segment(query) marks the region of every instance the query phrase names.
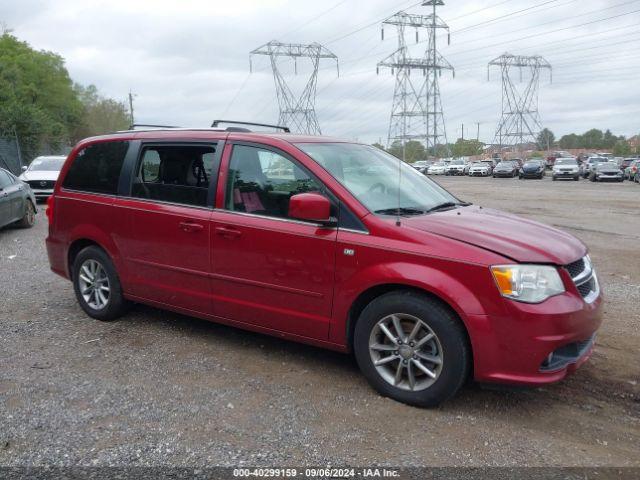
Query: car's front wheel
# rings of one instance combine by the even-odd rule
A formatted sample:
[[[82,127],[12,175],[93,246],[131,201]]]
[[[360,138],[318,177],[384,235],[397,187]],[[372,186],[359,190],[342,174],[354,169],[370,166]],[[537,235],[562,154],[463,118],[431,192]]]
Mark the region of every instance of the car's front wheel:
[[[126,312],[129,302],[124,299],[119,278],[111,260],[104,250],[96,246],[89,246],[80,251],[73,262],[73,284],[77,300],[84,311],[90,316],[102,321],[108,321],[116,319]]]
[[[471,361],[466,333],[459,319],[445,306],[438,301],[416,292],[390,292],[375,299],[365,308],[357,322],[354,334],[354,352],[361,370],[371,385],[381,394],[407,404],[423,407],[434,407],[453,396],[462,386],[468,375]]]

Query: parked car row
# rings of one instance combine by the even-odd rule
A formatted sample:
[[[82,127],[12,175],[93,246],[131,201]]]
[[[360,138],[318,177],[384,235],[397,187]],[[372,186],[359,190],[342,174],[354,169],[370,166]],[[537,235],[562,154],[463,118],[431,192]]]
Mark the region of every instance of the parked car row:
[[[506,160],[498,157],[469,163],[464,159],[441,160],[436,162],[420,161],[413,164],[415,169],[426,175],[458,175],[500,178],[540,179],[544,178],[550,165],[549,159],[535,157],[524,161],[518,158]],[[622,181],[626,179],[638,182],[640,171],[640,158],[628,158],[614,157],[609,154],[603,154],[575,157],[563,152],[555,152],[551,168],[552,181],[563,179],[577,181],[582,177],[594,182],[601,181]],[[559,156],[561,153],[566,156]]]

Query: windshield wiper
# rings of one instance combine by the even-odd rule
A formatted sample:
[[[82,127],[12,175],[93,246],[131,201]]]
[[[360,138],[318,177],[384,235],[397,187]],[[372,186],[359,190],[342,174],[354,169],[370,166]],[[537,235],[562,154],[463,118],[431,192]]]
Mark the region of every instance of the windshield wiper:
[[[374,213],[378,214],[387,215],[401,215],[405,216],[412,215],[421,215],[427,212],[420,209],[409,207],[403,207],[397,208],[392,208],[376,210]]]
[[[469,205],[465,202],[452,202],[448,201],[450,202],[444,202],[428,209],[426,212],[427,213],[440,210],[454,207],[459,206],[465,206]]]

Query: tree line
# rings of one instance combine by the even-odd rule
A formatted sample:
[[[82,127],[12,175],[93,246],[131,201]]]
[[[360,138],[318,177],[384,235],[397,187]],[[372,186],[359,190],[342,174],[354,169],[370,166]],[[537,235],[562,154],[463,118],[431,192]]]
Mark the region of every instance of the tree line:
[[[539,133],[537,140],[537,145],[540,150],[545,150],[556,147],[563,149],[610,150],[615,156],[624,156],[632,154],[640,154],[638,148],[632,148],[624,136],[616,136],[608,129],[604,131],[597,129],[591,129],[582,134],[577,134],[573,133],[564,135],[557,141],[553,132],[546,128]]]
[[[27,161],[44,152],[58,152],[82,138],[128,128],[129,119],[128,109],[124,103],[102,96],[94,85],[83,86],[72,81],[61,56],[52,52],[35,50],[27,43],[19,40],[6,30],[0,37],[0,137],[17,138],[23,157]]]

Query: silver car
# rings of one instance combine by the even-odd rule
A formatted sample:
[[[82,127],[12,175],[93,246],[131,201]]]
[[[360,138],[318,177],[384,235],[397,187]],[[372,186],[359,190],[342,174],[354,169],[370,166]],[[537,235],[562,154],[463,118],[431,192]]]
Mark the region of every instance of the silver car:
[[[29,186],[21,181],[11,173],[4,169],[0,169],[0,228],[14,223],[22,227],[32,227],[35,221],[36,207],[36,200],[32,191]]]
[[[45,199],[52,195],[55,184],[61,169],[66,159],[64,156],[42,156],[34,159],[28,167],[23,167],[23,171],[19,178],[23,181],[29,184],[37,199]]]

